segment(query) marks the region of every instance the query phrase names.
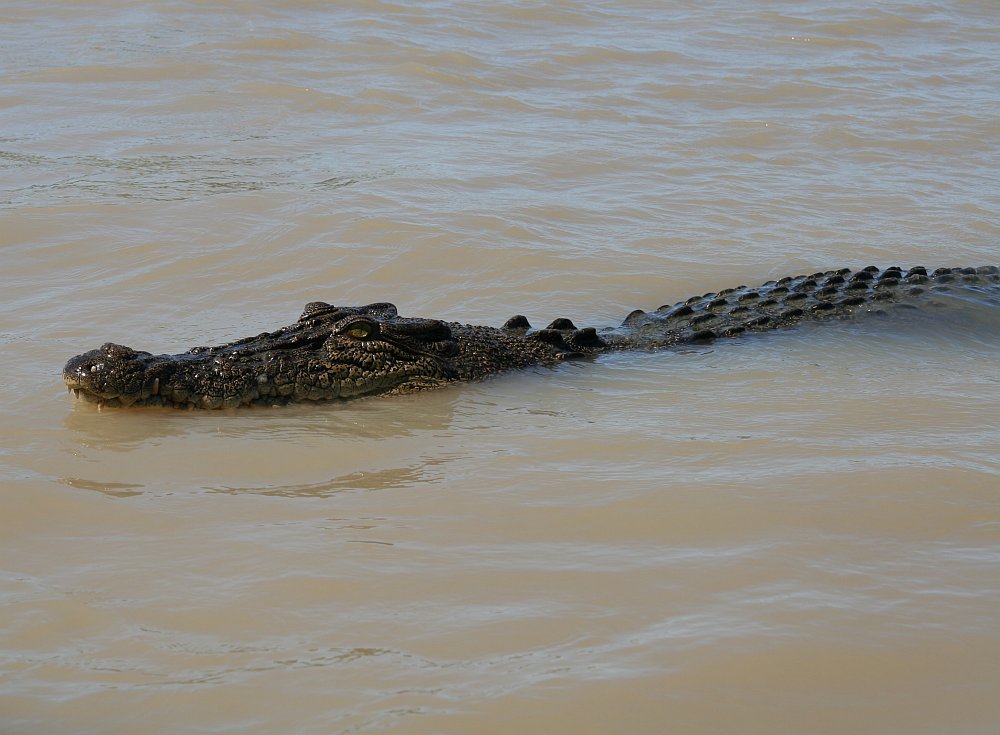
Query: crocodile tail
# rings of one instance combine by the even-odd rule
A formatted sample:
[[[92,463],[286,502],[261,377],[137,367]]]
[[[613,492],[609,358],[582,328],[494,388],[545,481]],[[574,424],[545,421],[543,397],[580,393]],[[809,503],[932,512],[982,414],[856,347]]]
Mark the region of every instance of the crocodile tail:
[[[782,278],[753,287],[741,286],[699,296],[661,307],[653,312],[634,311],[622,322],[629,341],[638,346],[655,346],[698,342],[756,331],[771,330],[791,326],[803,321],[846,317],[892,303],[917,303],[931,294],[958,289],[971,289],[1000,294],[1000,268],[993,266],[973,268],[940,268],[930,271],[920,266],[906,270],[896,267],[881,269],[872,266],[856,271],[845,269]]]

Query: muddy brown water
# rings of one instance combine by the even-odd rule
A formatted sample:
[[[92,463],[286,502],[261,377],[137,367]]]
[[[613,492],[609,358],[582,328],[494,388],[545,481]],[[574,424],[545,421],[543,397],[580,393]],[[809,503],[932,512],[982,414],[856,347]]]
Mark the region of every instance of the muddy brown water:
[[[999,10],[991,2],[439,2],[155,2],[7,2],[0,10],[0,344],[5,390],[0,415],[0,724],[3,734],[246,733],[834,733],[987,735],[1000,729],[1000,309],[960,298],[929,314],[833,324],[659,353],[626,353],[405,397],[245,411],[100,411],[66,397],[59,374],[66,358],[110,340],[161,353],[244,337],[294,321],[306,301],[395,302],[402,313],[497,325],[519,312],[539,326],[564,315],[580,325],[613,326],[628,313],[729,286],[843,266],[980,265],[1000,262]]]

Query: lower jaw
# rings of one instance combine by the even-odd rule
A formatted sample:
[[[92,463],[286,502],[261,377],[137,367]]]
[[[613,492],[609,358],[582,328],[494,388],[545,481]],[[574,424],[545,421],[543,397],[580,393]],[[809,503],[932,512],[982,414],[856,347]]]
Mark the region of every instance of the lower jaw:
[[[291,393],[287,396],[275,395],[262,395],[258,392],[243,396],[227,398],[215,397],[207,394],[186,396],[182,391],[177,397],[181,400],[174,400],[171,396],[160,393],[132,399],[117,397],[103,397],[85,392],[83,389],[69,387],[68,390],[81,400],[94,404],[101,408],[162,407],[160,408],[211,410],[228,409],[253,406],[270,407],[282,406],[295,403],[320,403],[338,400],[347,400],[377,393],[388,392],[395,392],[392,388],[388,391],[372,390],[354,395],[346,396],[332,390],[314,389],[306,393]]]
[[[129,401],[116,397],[106,398],[86,393],[78,389],[70,389],[78,400],[95,405],[99,410],[105,408],[158,408],[196,410],[220,410],[244,407],[277,407],[297,403],[324,402],[338,400],[338,396],[328,396],[312,399],[295,400],[289,397],[266,397],[231,399],[225,399],[202,396],[196,401],[177,402],[157,396]]]

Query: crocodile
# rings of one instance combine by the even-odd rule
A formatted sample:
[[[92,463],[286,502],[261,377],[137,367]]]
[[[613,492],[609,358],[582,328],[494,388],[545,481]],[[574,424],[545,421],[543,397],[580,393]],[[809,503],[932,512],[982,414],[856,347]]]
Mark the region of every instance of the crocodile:
[[[910,309],[926,304],[934,293],[962,288],[992,294],[1000,290],[1000,268],[991,265],[975,268],[879,268],[872,266],[858,270],[842,269],[772,280],[753,288],[743,285],[697,296],[647,312],[635,310],[616,328],[577,327],[570,319],[557,319],[543,329],[532,329],[525,316],[514,316],[499,328],[400,316],[392,303],[375,303],[362,306],[337,306],[319,301],[308,303],[297,322],[274,331],[212,347],[197,347],[177,355],[155,355],[110,342],[70,359],[62,372],[67,387],[76,397],[106,407],[155,406],[214,409],[352,398],[371,395],[407,393],[485,377],[529,366],[553,366],[565,360],[630,349],[654,350],[795,326],[802,321],[837,320],[883,310],[888,304]]]

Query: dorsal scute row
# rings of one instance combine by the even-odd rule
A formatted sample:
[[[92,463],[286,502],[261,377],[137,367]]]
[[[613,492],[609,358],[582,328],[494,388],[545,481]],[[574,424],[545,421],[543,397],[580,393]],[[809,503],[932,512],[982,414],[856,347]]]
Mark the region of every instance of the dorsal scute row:
[[[930,273],[925,267],[880,269],[871,266],[855,271],[848,268],[772,280],[753,288],[743,285],[665,305],[652,312],[636,310],[628,315],[622,325],[642,341],[645,336],[659,342],[684,342],[705,340],[720,336],[733,336],[748,330],[770,329],[795,323],[805,318],[822,318],[851,314],[857,307],[880,304],[918,296],[926,290],[946,290],[950,283],[973,285],[1000,283],[1000,270],[995,266],[956,269],[939,268]]]

